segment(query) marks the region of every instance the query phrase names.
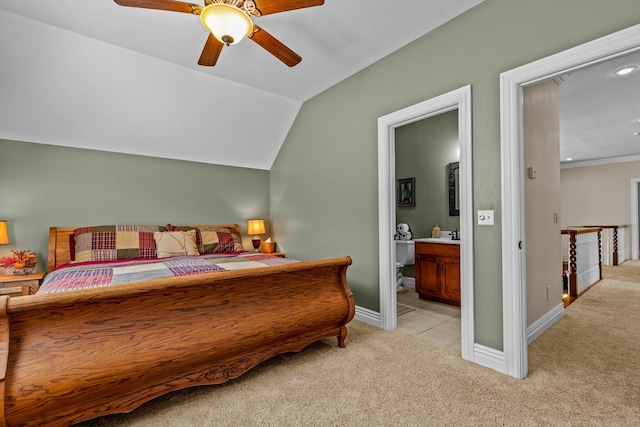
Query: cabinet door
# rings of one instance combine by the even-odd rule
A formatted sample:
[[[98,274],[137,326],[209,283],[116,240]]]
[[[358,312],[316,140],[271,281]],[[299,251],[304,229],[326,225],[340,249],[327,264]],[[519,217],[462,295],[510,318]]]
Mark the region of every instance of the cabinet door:
[[[439,262],[437,257],[432,255],[418,255],[416,265],[416,291],[422,296],[440,296],[440,283],[438,263]]]
[[[459,258],[448,258],[441,258],[442,276],[442,297],[456,304],[460,305],[460,265]]]

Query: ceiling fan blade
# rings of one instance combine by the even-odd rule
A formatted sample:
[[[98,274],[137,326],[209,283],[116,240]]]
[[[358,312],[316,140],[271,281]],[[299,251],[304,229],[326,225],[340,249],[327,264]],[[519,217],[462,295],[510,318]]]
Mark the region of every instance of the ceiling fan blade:
[[[123,6],[153,9],[177,12],[188,13],[196,15],[199,15],[203,8],[201,5],[170,0],[113,0],[119,5]]]
[[[244,6],[245,10],[251,15],[256,15],[256,16],[272,14],[287,11],[322,5],[324,4],[324,0],[258,0],[248,1],[246,0]],[[251,4],[252,2],[259,13],[252,13],[253,8]]]
[[[288,66],[292,67],[298,64],[302,59],[302,58],[274,37],[258,26],[254,25],[254,33],[248,37],[269,52]]]
[[[210,32],[199,60],[197,64],[204,66],[214,66],[216,63],[224,45],[224,44],[216,39]]]

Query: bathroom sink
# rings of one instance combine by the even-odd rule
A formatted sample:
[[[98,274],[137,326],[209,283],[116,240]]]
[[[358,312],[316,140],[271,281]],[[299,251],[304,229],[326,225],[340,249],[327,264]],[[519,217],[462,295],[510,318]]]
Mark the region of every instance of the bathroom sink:
[[[449,238],[416,238],[418,239],[413,239],[417,242],[437,243],[446,244],[455,244],[459,245],[460,244],[460,240],[453,240]]]

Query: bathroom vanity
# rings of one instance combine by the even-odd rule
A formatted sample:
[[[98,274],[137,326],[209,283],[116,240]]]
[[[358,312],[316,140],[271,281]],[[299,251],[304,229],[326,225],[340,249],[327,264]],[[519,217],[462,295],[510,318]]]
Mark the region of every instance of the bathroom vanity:
[[[448,304],[460,306],[460,242],[444,239],[424,238],[426,239],[416,239],[415,248],[415,266],[416,290],[421,298],[429,299]]]

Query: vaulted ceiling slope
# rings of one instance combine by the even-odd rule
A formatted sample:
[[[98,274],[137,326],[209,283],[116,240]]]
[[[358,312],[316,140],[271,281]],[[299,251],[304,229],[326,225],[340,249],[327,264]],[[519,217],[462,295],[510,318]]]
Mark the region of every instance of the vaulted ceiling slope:
[[[303,62],[290,69],[256,44],[245,41],[224,49],[215,67],[202,67],[196,64],[208,35],[198,16],[156,10],[122,7],[109,0],[65,0],[30,2],[23,0],[0,0],[0,138],[5,139],[144,155],[269,170],[302,104],[307,100],[482,2],[484,0],[326,0],[324,5],[254,18],[257,23],[301,56]]]

